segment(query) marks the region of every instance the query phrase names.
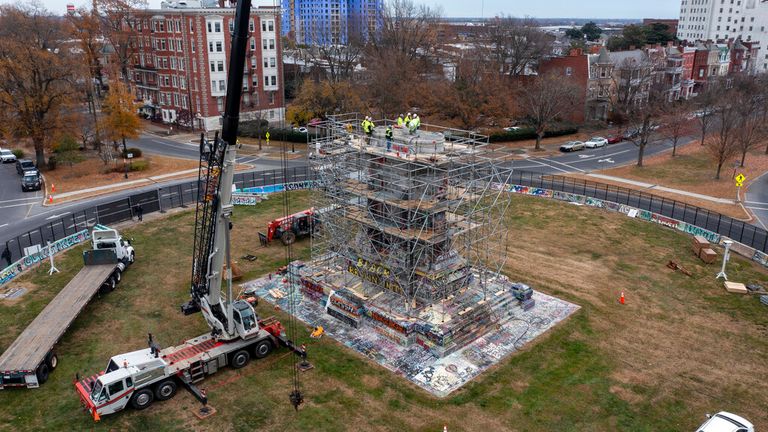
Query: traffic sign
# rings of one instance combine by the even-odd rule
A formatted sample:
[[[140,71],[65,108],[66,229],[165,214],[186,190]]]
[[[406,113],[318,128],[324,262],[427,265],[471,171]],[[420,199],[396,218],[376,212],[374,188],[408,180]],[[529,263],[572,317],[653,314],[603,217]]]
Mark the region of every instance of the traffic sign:
[[[742,187],[743,186],[743,182],[747,179],[746,178],[742,173],[739,173],[735,178],[737,188],[738,187]]]
[[[270,133],[268,132],[265,133],[266,142],[269,143],[270,135]]]
[[[134,157],[133,153],[127,153],[127,157],[128,159],[132,159]]]

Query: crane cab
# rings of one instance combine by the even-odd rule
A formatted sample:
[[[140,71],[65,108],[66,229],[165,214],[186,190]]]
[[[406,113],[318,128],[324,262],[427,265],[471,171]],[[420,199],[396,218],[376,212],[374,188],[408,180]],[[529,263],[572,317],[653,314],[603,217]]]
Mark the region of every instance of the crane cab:
[[[233,303],[233,318],[237,332],[242,339],[247,339],[260,333],[259,332],[258,318],[251,304],[244,300],[238,300]]]

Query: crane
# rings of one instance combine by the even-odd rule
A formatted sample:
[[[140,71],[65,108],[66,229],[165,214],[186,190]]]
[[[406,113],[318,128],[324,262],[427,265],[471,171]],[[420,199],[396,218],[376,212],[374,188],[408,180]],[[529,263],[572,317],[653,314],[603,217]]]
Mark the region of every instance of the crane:
[[[194,384],[225,366],[243,368],[252,357],[263,358],[277,345],[285,346],[306,363],[306,350],[289,339],[282,324],[274,318],[259,319],[252,304],[233,295],[232,288],[230,233],[232,229],[232,193],[236,154],[236,142],[244,65],[247,46],[251,0],[241,0],[237,3],[228,76],[228,84],[221,136],[217,133],[210,144],[201,134],[198,186],[190,291],[191,300],[180,307],[186,316],[200,311],[211,329],[210,333],[187,340],[183,344],[162,349],[149,334],[148,348],[111,357],[105,370],[82,380],[78,376],[74,385],[83,406],[98,421],[101,416],[117,412],[129,405],[138,410],[147,408],[155,400],[164,400],[172,398],[180,382],[201,402],[207,403],[207,396]],[[303,401],[295,361],[293,365],[293,388],[288,399],[296,409]],[[296,319],[291,316],[289,326],[295,337]],[[226,273],[222,270],[226,261]]]

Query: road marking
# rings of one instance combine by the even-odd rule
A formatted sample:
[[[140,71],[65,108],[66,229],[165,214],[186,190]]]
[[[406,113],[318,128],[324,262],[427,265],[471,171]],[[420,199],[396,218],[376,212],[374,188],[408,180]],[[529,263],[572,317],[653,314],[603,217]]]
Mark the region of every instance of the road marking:
[[[546,166],[552,168],[561,172],[568,173],[572,171],[565,170],[543,162],[539,162],[544,166]]]
[[[597,161],[600,163],[610,163],[612,164],[616,162],[614,160],[610,158],[605,158],[607,159],[601,159]]]
[[[754,210],[761,210],[768,211],[768,208],[764,207],[757,207],[751,206],[747,206],[745,207]]]
[[[562,170],[560,171],[567,172],[572,172],[572,170],[575,170],[581,172],[585,172],[585,171],[576,167],[569,165],[569,163],[564,163],[560,162],[550,159],[543,159],[548,161],[549,162],[556,163],[560,165],[564,166],[570,169],[570,171],[566,170]],[[554,168],[556,167],[549,165]],[[579,161],[574,161],[577,162]]]
[[[56,215],[53,215],[45,219],[48,220],[61,217],[66,215],[70,213],[68,212],[60,214]]]
[[[40,199],[40,197],[36,195],[37,196],[23,198],[15,199],[4,200],[0,201],[0,204],[5,203],[9,203],[17,201],[21,201],[38,200]]]
[[[743,202],[747,204],[755,204],[764,205],[768,205],[768,202],[755,201],[751,201],[747,200]]]
[[[579,155],[577,156],[581,159],[590,158],[594,156],[592,155]]]
[[[6,224],[0,225],[0,228],[10,225],[8,223],[4,223]]]
[[[590,161],[595,158],[599,158],[602,157],[602,158],[614,156],[616,155],[625,153],[634,150],[632,149],[628,149],[622,151],[606,154],[595,156],[591,158],[587,158],[580,160],[572,162],[573,163],[587,162]]]
[[[0,206],[0,208],[10,208],[17,207],[30,206],[31,209],[35,204],[34,202],[32,203],[16,204],[4,206]]]

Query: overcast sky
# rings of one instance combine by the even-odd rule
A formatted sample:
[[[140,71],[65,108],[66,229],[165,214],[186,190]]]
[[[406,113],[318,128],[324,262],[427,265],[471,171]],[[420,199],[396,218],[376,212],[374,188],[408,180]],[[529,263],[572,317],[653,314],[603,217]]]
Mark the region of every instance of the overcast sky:
[[[676,18],[679,14],[680,1],[676,0],[647,0],[637,1],[615,0],[525,0],[445,0],[441,1],[425,0],[426,4],[442,7],[443,15],[447,17],[490,17],[501,14],[520,17],[527,16],[546,18]],[[59,14],[65,13],[67,3],[73,3],[77,6],[91,2],[83,0],[40,0],[43,5],[52,12]],[[160,0],[149,0],[151,8],[159,8]],[[259,4],[273,4],[273,0],[253,0]],[[14,0],[0,0],[3,3],[19,3]]]

